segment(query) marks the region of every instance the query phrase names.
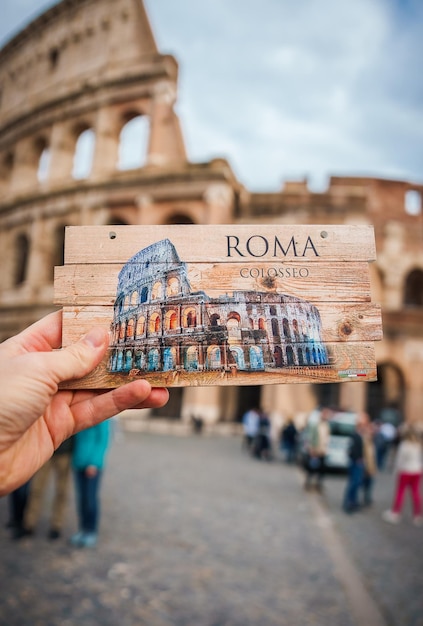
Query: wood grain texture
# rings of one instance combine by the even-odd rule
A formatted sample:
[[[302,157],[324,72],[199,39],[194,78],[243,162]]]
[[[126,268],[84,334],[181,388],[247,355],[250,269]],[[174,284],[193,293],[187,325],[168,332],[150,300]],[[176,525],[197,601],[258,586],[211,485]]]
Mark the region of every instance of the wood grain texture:
[[[368,264],[361,262],[310,263],[303,261],[298,262],[238,264],[232,263],[188,263],[187,274],[192,291],[204,291],[212,297],[231,293],[236,290],[286,294],[314,302],[369,302],[371,297]],[[60,305],[109,305],[115,303],[118,275],[123,266],[119,264],[75,264],[55,268],[55,302]]]
[[[174,245],[182,261],[191,262],[229,262],[242,263],[254,261],[294,260],[299,259],[315,262],[332,260],[341,261],[371,261],[376,259],[373,227],[369,226],[299,225],[237,225],[207,226],[199,225],[173,226],[162,225],[158,226],[93,226],[71,227],[66,228],[65,263],[87,263],[91,264],[106,263],[125,263],[140,250],[158,241],[168,238]],[[276,236],[279,243],[275,242]]]
[[[326,342],[350,342],[375,341],[382,339],[381,316],[381,309],[379,305],[371,304],[364,304],[356,305],[341,303],[324,303],[319,306],[322,325],[322,340]],[[63,307],[63,347],[72,344],[87,332],[93,325],[100,326],[109,330],[113,317],[113,306],[83,306],[79,307]],[[160,306],[163,322],[165,319],[167,310],[173,309],[171,304],[166,308]],[[179,327],[170,332],[172,336],[176,337],[184,331],[183,327]],[[148,305],[152,313],[158,308],[153,305]],[[294,336],[291,343],[297,343]],[[137,340],[142,343],[142,339],[140,336]],[[287,305],[287,314],[289,314],[289,305]],[[164,322],[160,326],[164,327]]]

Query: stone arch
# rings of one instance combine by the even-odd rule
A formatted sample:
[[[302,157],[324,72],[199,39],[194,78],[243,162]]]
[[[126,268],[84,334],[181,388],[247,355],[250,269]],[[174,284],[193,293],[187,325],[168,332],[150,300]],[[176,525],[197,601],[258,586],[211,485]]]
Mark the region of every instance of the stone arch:
[[[180,290],[180,282],[178,278],[176,277],[169,277],[167,283],[167,296],[174,296],[178,294]]]
[[[195,327],[197,324],[197,316],[196,311],[194,307],[188,307],[190,308],[185,308],[183,311],[183,327],[186,328],[191,327]]]
[[[135,322],[133,318],[130,318],[127,323],[126,334],[126,338],[131,339],[135,338],[134,337],[135,327]]]
[[[263,370],[264,368],[263,352],[260,346],[250,346],[249,352],[250,364],[250,368],[254,370]]]
[[[149,131],[149,120],[147,116],[141,114],[137,111],[128,111],[122,119],[123,123],[119,135],[118,162],[116,167],[120,170],[128,170],[135,169],[144,166],[146,159]]]
[[[406,389],[404,373],[398,365],[390,361],[386,361],[377,365],[377,380],[367,385],[367,411],[372,419],[386,419],[387,409],[391,411],[396,410],[400,420],[404,412],[405,393]]]
[[[145,315],[144,317],[143,315],[138,318],[136,326],[136,336],[143,336],[145,332]]]
[[[143,351],[141,350],[136,350],[135,353],[135,366],[136,368],[141,370],[145,369],[145,355]]]
[[[274,350],[274,354],[273,354],[275,362],[275,367],[279,368],[283,367],[284,363],[282,350],[280,346],[275,346]]]
[[[93,163],[95,144],[95,133],[92,128],[82,126],[75,130],[77,135],[76,137],[72,171],[72,178],[76,180],[82,180],[88,178],[91,172]]]
[[[174,347],[169,347],[169,346],[163,349],[163,371],[167,371],[172,370],[176,368],[176,348]]]
[[[130,371],[133,367],[133,355],[131,350],[126,350],[125,352],[125,356],[124,367],[125,371]]]
[[[258,321],[258,326],[259,330],[266,330],[266,324],[265,319],[261,317]]]
[[[220,315],[217,313],[215,313],[210,316],[210,325],[213,327],[219,326],[220,324]]]
[[[283,318],[283,331],[285,338],[290,340],[291,338],[291,334],[289,324],[289,322],[287,318]]]
[[[232,346],[230,347],[230,351],[232,358],[233,362],[234,362],[239,370],[244,370],[246,369],[244,352],[240,346]]]
[[[156,281],[153,286],[152,290],[152,294],[151,296],[152,300],[154,300],[161,299],[163,295],[163,286],[161,281]]]
[[[17,236],[15,246],[15,261],[14,284],[15,286],[19,286],[26,282],[28,271],[29,259],[30,241],[26,234],[22,233]]]
[[[160,367],[160,356],[158,348],[154,348],[149,350],[148,357],[148,363],[147,367],[148,371],[158,371]]]
[[[166,312],[165,317],[165,330],[174,330],[178,328],[178,319],[177,312],[175,309],[171,309]]]
[[[292,366],[296,364],[295,361],[295,357],[293,347],[290,345],[289,344],[286,348],[286,357],[288,366]]]
[[[210,345],[207,350],[207,364],[209,369],[220,369],[222,365],[222,359],[221,350],[219,346],[215,345]]]
[[[150,333],[159,333],[161,328],[161,321],[159,313],[155,312],[151,314],[150,321],[149,329]]]
[[[198,369],[199,362],[198,361],[198,350],[197,346],[190,346],[185,350],[184,355],[184,369],[188,371],[194,371]]]
[[[423,270],[419,268],[415,268],[409,272],[405,280],[404,289],[404,305],[407,306],[419,307],[423,307]]]

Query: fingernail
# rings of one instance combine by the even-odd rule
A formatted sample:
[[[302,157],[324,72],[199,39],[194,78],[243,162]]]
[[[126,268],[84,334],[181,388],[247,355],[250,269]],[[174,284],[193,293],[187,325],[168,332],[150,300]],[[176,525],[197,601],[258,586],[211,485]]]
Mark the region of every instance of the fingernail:
[[[105,332],[100,328],[93,328],[83,337],[83,341],[89,344],[94,348],[98,348],[104,345],[105,341]]]

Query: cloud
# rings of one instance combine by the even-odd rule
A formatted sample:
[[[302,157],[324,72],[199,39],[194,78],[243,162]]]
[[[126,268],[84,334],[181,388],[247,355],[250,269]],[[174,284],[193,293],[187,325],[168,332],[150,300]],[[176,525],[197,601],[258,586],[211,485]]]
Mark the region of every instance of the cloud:
[[[423,55],[423,3],[419,0],[268,0],[249,2],[242,0],[144,0],[161,52],[172,52],[180,63],[180,77],[178,109],[191,160],[203,161],[216,156],[226,156],[241,180],[250,188],[271,190],[280,186],[281,178],[293,172],[309,174],[322,179],[330,173],[355,173],[418,179],[422,177],[423,147],[423,83],[419,61]],[[28,0],[6,0],[2,9],[7,21],[18,15],[23,20],[25,11],[52,4]]]

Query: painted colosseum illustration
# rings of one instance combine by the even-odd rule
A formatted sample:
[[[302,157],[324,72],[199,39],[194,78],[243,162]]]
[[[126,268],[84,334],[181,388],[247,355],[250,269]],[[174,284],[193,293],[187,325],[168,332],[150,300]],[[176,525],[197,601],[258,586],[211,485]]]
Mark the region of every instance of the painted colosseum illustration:
[[[289,366],[321,366],[329,363],[327,350],[321,338],[321,321],[318,309],[306,301],[288,295],[253,291],[234,291],[232,295],[209,296],[203,291],[192,291],[187,274],[187,264],[181,261],[175,248],[169,239],[164,239],[141,250],[128,261],[119,273],[117,292],[114,309],[109,367],[110,372],[126,372],[137,370],[144,372],[177,371],[199,372],[215,370],[253,372],[272,370]]]

